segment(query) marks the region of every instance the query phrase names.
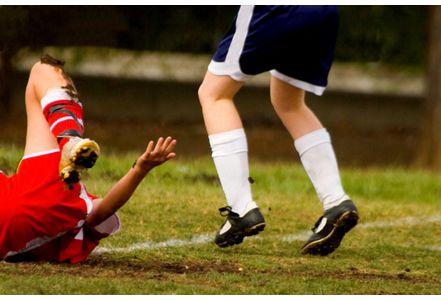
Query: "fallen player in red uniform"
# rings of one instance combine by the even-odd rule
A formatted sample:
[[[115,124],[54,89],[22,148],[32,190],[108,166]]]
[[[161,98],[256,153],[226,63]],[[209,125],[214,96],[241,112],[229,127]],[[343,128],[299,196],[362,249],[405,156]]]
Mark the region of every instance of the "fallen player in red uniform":
[[[99,198],[88,193],[84,185],[80,180],[82,170],[93,166],[100,153],[98,144],[94,141],[82,137],[84,129],[81,104],[75,87],[70,77],[64,72],[63,63],[49,56],[44,56],[31,70],[26,91],[27,132],[24,155],[15,175],[9,176],[0,171],[0,258],[9,261],[44,261],[77,263],[85,260],[102,239],[118,231],[120,224],[115,212],[128,201],[136,188],[151,169],[175,157],[174,148],[177,141],[169,137],[159,138],[157,142],[149,141],[145,152],[136,160],[133,166],[113,187],[104,198]]]

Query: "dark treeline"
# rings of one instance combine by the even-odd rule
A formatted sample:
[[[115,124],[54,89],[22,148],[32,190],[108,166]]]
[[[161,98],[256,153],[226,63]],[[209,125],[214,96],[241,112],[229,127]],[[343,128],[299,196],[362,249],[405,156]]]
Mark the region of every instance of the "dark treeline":
[[[50,45],[61,46],[104,46],[137,50],[174,51],[196,53],[211,53],[224,32],[228,29],[237,11],[238,6],[215,6],[210,6],[0,6],[0,46],[2,51],[12,53],[24,46],[38,47]],[[426,50],[428,6],[340,6],[341,19],[339,37],[336,56],[339,61],[373,61],[404,65],[421,65],[425,62]]]

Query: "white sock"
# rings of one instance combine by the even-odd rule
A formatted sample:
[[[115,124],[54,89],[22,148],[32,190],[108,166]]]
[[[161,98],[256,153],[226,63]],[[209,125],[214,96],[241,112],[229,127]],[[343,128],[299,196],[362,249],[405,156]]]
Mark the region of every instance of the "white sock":
[[[344,192],[341,182],[336,159],[329,135],[325,128],[323,128],[307,134],[295,140],[294,145],[300,156],[301,161],[310,179],[325,210],[327,210],[339,204],[345,200],[349,199],[348,195]]]
[[[212,151],[212,155],[224,193],[226,197],[228,205],[232,207],[232,210],[242,216],[247,212],[249,207],[256,207],[255,203],[252,205],[247,205],[253,202],[249,180],[248,149],[246,136],[243,128],[233,130],[216,134],[209,135],[209,140]]]

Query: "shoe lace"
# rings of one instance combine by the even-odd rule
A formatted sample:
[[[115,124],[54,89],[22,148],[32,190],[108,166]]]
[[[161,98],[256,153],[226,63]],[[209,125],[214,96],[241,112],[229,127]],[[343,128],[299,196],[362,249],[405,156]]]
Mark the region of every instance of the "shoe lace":
[[[232,207],[230,206],[224,206],[226,207],[219,208],[219,212],[221,216],[226,217],[231,217],[229,216],[235,217],[237,217],[240,216],[236,213],[232,211]]]

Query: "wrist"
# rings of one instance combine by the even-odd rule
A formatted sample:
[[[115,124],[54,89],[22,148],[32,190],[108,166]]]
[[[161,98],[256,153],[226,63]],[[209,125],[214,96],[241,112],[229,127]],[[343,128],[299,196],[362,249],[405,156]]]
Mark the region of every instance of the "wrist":
[[[150,169],[143,168],[137,164],[136,160],[132,167],[130,171],[137,177],[144,178],[150,170]]]

